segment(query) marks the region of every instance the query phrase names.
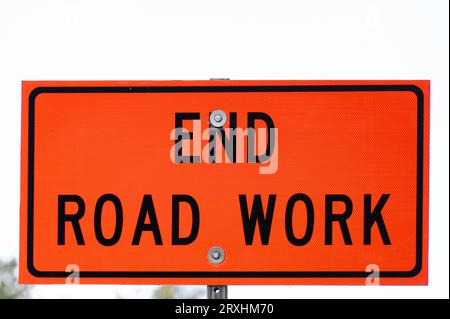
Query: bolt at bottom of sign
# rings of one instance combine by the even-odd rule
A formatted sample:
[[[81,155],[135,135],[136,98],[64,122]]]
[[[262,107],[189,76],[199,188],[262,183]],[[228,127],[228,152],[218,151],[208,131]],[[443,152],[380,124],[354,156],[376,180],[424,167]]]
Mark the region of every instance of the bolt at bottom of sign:
[[[211,248],[210,249],[208,252],[208,259],[211,263],[215,264],[219,264],[223,262],[225,255],[224,250],[220,247],[216,246]]]

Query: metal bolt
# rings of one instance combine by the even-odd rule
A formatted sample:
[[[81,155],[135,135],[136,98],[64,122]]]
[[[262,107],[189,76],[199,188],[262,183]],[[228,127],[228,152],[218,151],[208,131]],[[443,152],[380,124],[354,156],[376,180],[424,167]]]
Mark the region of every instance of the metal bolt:
[[[219,128],[223,126],[226,122],[227,121],[227,117],[225,112],[221,110],[214,110],[210,115],[210,122],[212,126]]]
[[[219,114],[215,114],[214,119],[216,122],[220,122],[222,120],[222,116]]]
[[[220,256],[219,252],[215,251],[212,253],[212,258],[216,260],[220,258]]]
[[[208,252],[208,261],[214,264],[219,264],[223,262],[225,254],[223,249],[221,247],[215,246],[211,248],[210,248]]]

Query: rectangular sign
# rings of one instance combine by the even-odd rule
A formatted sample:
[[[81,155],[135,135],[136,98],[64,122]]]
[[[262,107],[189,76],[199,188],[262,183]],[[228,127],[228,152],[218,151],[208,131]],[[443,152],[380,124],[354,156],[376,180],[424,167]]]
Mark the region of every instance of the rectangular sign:
[[[20,283],[29,283],[230,284],[383,284],[427,285],[428,220],[429,81],[214,81],[195,81],[23,82],[22,100]]]

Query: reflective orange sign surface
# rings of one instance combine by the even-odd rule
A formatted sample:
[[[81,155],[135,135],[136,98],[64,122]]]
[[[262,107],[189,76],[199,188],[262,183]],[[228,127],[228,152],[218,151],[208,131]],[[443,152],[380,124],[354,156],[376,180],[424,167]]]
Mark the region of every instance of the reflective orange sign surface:
[[[427,284],[428,222],[429,81],[138,81],[112,82],[23,82],[21,192],[20,283],[64,283],[79,276],[79,283],[272,284]]]

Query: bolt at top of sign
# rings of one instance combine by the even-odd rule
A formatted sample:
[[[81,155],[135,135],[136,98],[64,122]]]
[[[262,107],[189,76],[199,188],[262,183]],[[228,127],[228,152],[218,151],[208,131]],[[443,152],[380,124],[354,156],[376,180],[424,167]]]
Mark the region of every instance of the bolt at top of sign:
[[[210,122],[212,126],[219,128],[223,126],[226,122],[227,121],[227,117],[225,112],[221,110],[214,110],[210,115]]]

